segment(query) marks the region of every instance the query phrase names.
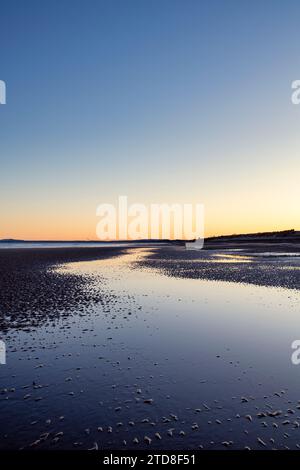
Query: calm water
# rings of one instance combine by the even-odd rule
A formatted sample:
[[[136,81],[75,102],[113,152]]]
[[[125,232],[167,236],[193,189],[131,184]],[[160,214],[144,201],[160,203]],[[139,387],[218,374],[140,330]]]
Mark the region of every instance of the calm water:
[[[260,287],[224,282],[169,278],[153,270],[140,269],[136,262],[143,253],[141,249],[116,259],[68,264],[58,268],[62,276],[66,273],[84,274],[89,280],[87,288],[97,290],[103,303],[91,306],[83,312],[74,310],[69,317],[43,326],[30,332],[12,332],[7,334],[7,365],[0,366],[0,448],[20,448],[36,442],[34,448],[92,448],[96,441],[100,449],[137,448],[169,449],[218,448],[264,448],[258,438],[269,448],[295,448],[300,442],[300,408],[300,367],[291,363],[291,341],[300,338],[299,291]],[[257,418],[259,412],[266,413],[265,417]],[[267,414],[280,411],[277,417]],[[44,442],[45,433],[50,433]]]
[[[20,248],[24,249],[25,248],[29,249],[36,248],[80,248],[84,247],[88,248],[97,247],[120,247],[133,246],[136,244],[133,242],[124,243],[112,242],[107,243],[103,242],[43,242],[38,241],[34,242],[0,242],[0,249],[16,249]],[[142,246],[142,243],[138,245]]]

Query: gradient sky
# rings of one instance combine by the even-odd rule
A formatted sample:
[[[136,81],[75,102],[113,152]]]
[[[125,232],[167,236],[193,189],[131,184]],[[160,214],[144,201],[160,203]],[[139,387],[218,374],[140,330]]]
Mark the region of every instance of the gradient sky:
[[[117,202],[118,195],[128,195],[129,202],[152,203],[205,203],[205,235],[300,228],[300,106],[291,104],[291,81],[300,78],[300,1],[251,0],[84,0],[0,0],[0,78],[7,84],[7,104],[0,108],[0,238],[47,239],[96,239],[96,205]]]

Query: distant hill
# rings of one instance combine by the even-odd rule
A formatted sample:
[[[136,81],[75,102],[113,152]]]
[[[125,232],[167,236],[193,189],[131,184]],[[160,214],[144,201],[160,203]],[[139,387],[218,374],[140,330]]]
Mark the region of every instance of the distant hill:
[[[10,239],[0,239],[0,243],[11,243],[20,242],[24,242],[24,240]]]
[[[96,243],[112,244],[118,243],[122,244],[135,243],[135,244],[140,243],[142,244],[147,243],[158,243],[167,244],[165,243],[180,244],[185,243],[185,240],[180,240],[158,239],[148,239],[126,240],[111,240],[107,241],[103,240],[48,240],[32,240],[10,239],[0,239],[0,243],[26,243],[24,244],[40,243],[55,244],[60,243],[62,244],[83,243],[87,245]]]

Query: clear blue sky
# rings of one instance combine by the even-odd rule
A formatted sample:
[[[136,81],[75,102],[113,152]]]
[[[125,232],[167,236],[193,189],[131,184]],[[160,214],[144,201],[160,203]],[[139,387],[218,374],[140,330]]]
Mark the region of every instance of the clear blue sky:
[[[203,202],[207,208],[206,234],[296,227],[300,229],[299,191],[300,107],[291,104],[291,81],[300,78],[300,1],[192,0],[42,0],[2,0],[0,6],[0,78],[7,83],[7,104],[0,107],[0,237],[43,238],[94,238],[96,225],[95,208],[100,202],[114,202],[119,194],[126,194],[134,202]]]

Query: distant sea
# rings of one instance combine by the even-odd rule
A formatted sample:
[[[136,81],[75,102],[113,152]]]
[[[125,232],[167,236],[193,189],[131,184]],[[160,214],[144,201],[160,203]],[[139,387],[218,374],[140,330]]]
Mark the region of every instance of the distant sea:
[[[47,248],[84,248],[107,247],[113,247],[136,246],[146,246],[150,244],[155,244],[155,242],[148,241],[142,242],[134,242],[136,241],[128,242],[75,242],[50,242],[36,241],[32,242],[16,241],[12,241],[8,242],[2,241],[4,242],[0,242],[0,249],[18,249]]]

